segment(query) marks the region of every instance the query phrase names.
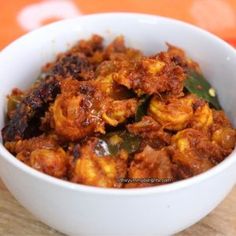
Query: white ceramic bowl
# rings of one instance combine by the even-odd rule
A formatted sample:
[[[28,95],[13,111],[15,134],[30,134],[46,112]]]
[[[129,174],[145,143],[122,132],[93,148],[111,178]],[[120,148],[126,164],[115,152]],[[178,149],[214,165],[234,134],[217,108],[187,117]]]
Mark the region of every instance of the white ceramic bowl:
[[[0,144],[0,176],[8,188],[20,203],[43,222],[64,233],[72,235],[169,235],[182,230],[195,223],[205,216],[219,204],[236,183],[236,158],[235,151],[225,160],[221,164],[198,176],[182,181],[164,186],[135,189],[105,189],[70,183],[53,178],[28,167],[16,159]],[[49,25],[26,35],[14,42],[0,53],[0,76],[1,80],[0,93],[0,127],[3,127],[6,108],[6,96],[14,87],[25,88],[31,84],[39,73],[41,66],[54,58],[57,53],[65,50],[79,39],[86,38],[95,33],[103,35],[108,42],[116,36],[122,34],[124,35],[128,45],[142,50],[147,53],[153,53],[166,48],[165,41],[184,48],[188,55],[201,64],[204,73],[213,86],[217,88],[221,103],[232,122],[236,125],[236,51],[220,39],[200,29],[185,23],[165,18],[147,15],[115,13],[116,14],[106,14],[90,15]]]

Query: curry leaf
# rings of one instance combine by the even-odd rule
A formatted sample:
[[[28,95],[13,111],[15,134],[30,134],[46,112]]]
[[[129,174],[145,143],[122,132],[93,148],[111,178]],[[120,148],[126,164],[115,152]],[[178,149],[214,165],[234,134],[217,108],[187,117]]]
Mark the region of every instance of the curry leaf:
[[[136,152],[139,148],[140,147],[141,139],[125,130],[121,131],[111,132],[104,135],[99,138],[98,146],[95,149],[96,154],[99,156],[113,155],[117,155],[122,149],[126,151],[129,154]]]
[[[135,122],[137,122],[141,120],[143,116],[145,116],[147,114],[148,104],[150,100],[151,95],[150,97],[150,95],[145,95],[139,100],[139,104],[136,111],[135,118]]]
[[[191,93],[195,94],[199,97],[210,103],[212,106],[218,110],[222,109],[221,108],[219,101],[214,89],[212,88],[210,84],[205,78],[203,75],[193,70],[189,70],[187,73],[187,78],[185,81],[185,88]]]

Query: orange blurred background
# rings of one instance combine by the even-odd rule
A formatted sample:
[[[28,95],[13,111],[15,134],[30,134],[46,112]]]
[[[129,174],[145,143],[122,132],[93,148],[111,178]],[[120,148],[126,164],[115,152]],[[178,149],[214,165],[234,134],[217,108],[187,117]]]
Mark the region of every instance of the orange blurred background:
[[[179,19],[199,26],[219,36],[236,47],[236,0],[122,0],[118,1],[114,0],[6,0],[0,0],[0,49],[2,48],[21,35],[29,31],[56,20],[75,17],[80,15],[101,12],[112,12],[116,11],[148,13],[158,15]]]

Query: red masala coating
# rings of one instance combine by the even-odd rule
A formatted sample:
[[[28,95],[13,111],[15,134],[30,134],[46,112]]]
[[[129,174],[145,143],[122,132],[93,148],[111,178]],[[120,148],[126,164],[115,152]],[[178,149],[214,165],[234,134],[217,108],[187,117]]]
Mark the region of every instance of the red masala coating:
[[[142,146],[144,146],[148,145],[154,148],[158,149],[162,147],[170,144],[171,140],[171,136],[168,132],[164,131],[161,125],[157,122],[150,116],[144,116],[140,122],[138,122],[131,124],[127,125],[127,128],[129,132],[142,137],[143,138],[143,142]]]
[[[168,152],[164,147],[164,149],[156,150],[147,145],[144,150],[140,153],[136,154],[130,165],[128,173],[128,177],[131,179],[134,179],[138,182],[131,182],[125,185],[126,188],[135,187],[144,187],[157,185],[165,183],[169,183],[175,180],[173,169],[172,171],[173,167],[171,163],[170,156]],[[145,179],[149,179],[153,179],[149,182],[145,182]]]
[[[51,176],[76,183],[101,187],[118,188],[124,188],[145,187],[169,183],[194,176],[208,170],[223,161],[234,149],[236,140],[236,133],[230,122],[223,111],[216,111],[206,101],[186,91],[184,85],[189,68],[200,73],[199,65],[187,57],[183,50],[168,44],[167,51],[159,52],[151,56],[144,56],[141,51],[126,46],[122,36],[116,38],[112,43],[104,48],[102,36],[94,35],[88,40],[81,40],[69,50],[58,55],[55,61],[44,66],[41,77],[26,91],[14,89],[8,97],[8,120],[2,131],[4,145],[16,158],[35,169]],[[137,119],[139,110],[144,108],[141,118]],[[140,108],[144,97],[148,98],[144,106]]]
[[[125,178],[127,171],[127,160],[128,156],[126,152],[121,151],[118,156],[113,157],[109,156],[98,156],[95,151],[95,147],[99,141],[95,138],[91,139],[85,144],[80,148],[80,157],[76,160],[72,174],[71,182],[73,182],[102,187],[110,187],[119,188],[123,186],[123,184],[117,180],[120,178]]]

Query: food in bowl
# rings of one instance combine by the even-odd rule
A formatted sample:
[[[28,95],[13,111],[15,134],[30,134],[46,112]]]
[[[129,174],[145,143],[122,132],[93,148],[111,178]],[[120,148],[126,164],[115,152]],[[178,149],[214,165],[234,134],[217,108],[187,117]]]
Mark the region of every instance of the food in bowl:
[[[80,40],[76,45],[66,52],[58,55],[56,60],[45,65],[40,76],[32,86],[27,90],[14,89],[8,98],[7,124],[2,130],[2,134],[5,147],[18,159],[33,168],[52,176],[69,181],[82,184],[102,187],[125,188],[145,187],[169,183],[194,176],[206,171],[224,160],[234,150],[236,139],[236,133],[230,122],[221,108],[215,91],[203,76],[198,64],[187,57],[183,50],[167,43],[168,49],[150,56],[146,56],[139,50],[125,46],[124,37],[118,37],[108,46],[103,46],[103,38],[97,34],[87,40]]]

